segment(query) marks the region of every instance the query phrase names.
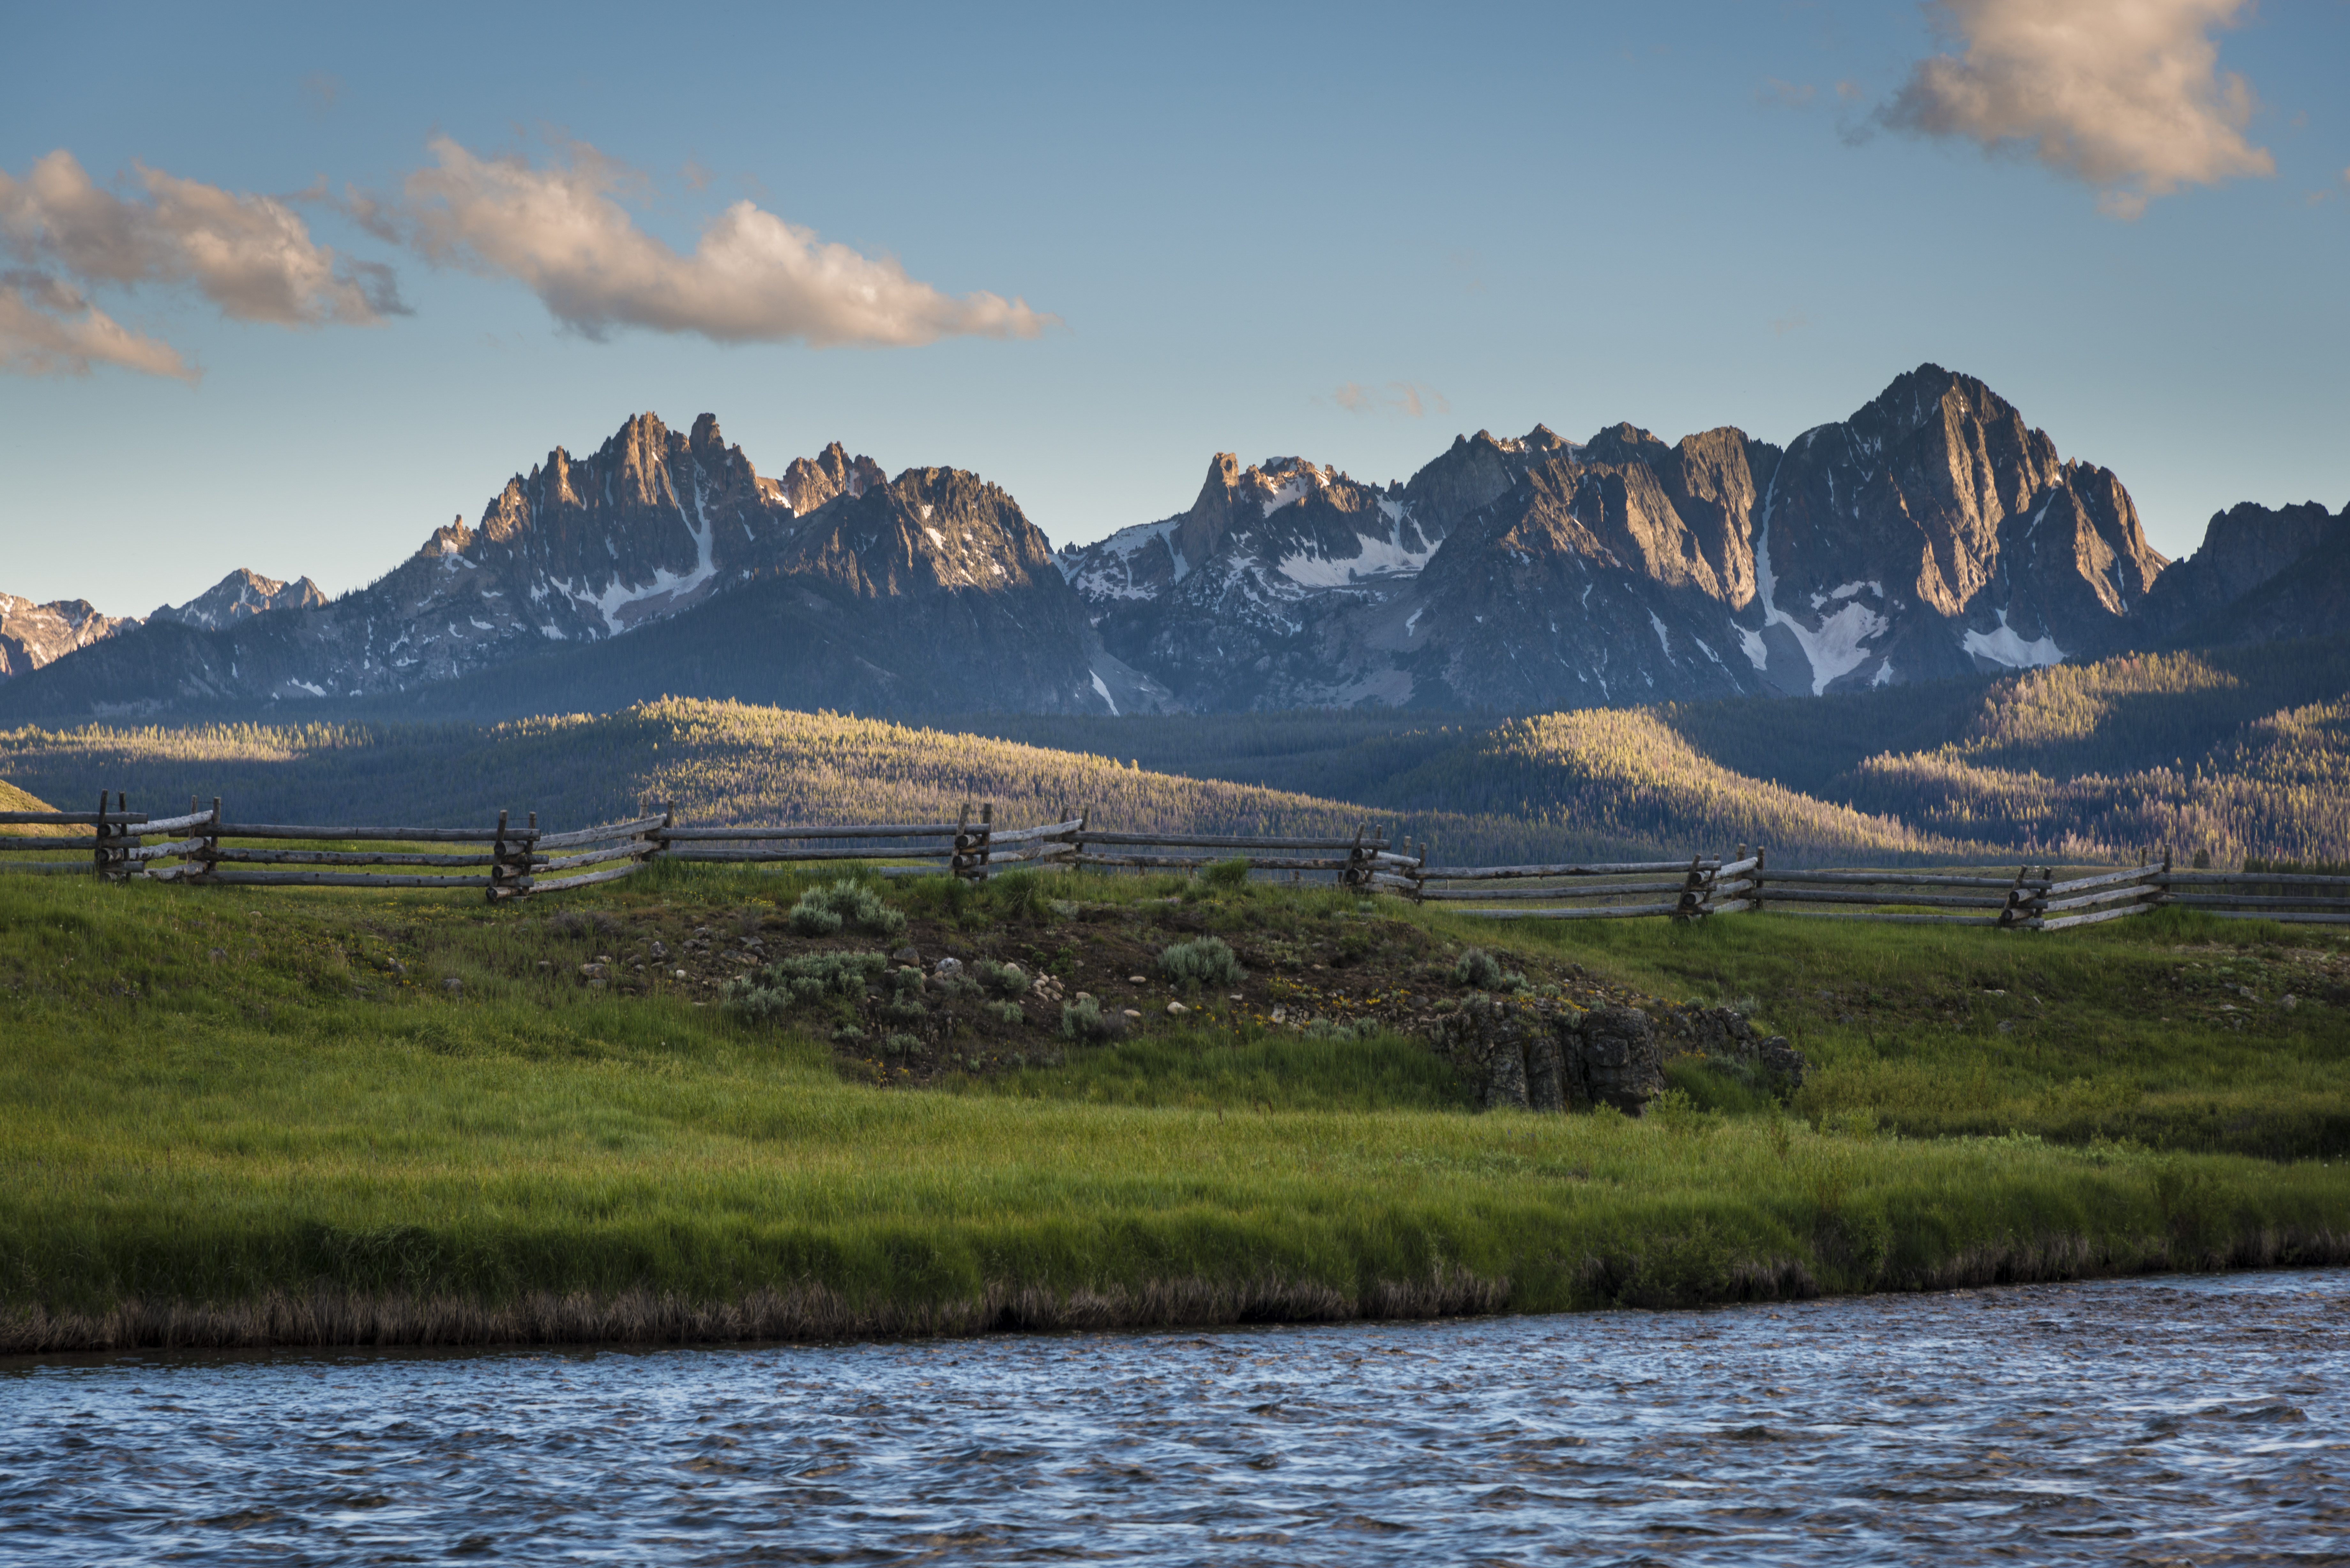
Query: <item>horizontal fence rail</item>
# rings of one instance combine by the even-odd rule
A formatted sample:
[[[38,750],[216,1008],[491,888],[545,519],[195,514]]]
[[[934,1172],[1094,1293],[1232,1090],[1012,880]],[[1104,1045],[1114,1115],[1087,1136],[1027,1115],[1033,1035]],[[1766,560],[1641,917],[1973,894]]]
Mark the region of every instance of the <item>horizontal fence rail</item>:
[[[2059,878],[2052,867],[2023,865],[2012,875],[1858,867],[1772,869],[1762,849],[1661,860],[1430,867],[1426,846],[1391,841],[1364,824],[1350,836],[1095,830],[1086,811],[1025,827],[997,827],[992,804],[963,807],[956,822],[820,825],[680,825],[672,802],[629,819],[552,834],[502,810],[492,826],[441,827],[242,823],[227,820],[219,799],[166,818],[131,811],[119,792],[89,812],[0,812],[0,826],[78,830],[35,836],[0,833],[0,870],[213,885],[478,890],[493,902],[596,886],[633,875],[660,861],[779,866],[890,861],[873,869],[884,877],[945,876],[979,880],[1016,869],[1069,867],[1189,872],[1239,862],[1246,873],[1306,877],[1491,919],[1701,919],[1761,911],[1808,918],[2054,931],[2176,906],[2226,919],[2350,925],[2350,874],[2175,869],[2169,861]]]

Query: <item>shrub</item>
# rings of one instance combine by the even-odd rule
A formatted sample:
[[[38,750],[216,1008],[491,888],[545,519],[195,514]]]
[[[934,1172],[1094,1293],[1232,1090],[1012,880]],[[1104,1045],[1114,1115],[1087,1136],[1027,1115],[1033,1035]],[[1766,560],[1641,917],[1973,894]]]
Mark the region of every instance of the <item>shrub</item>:
[[[1053,901],[1043,877],[1034,869],[1018,869],[992,877],[987,884],[989,901],[1002,919],[1041,921],[1050,914]]]
[[[1000,1002],[987,1004],[986,1012],[1000,1023],[1009,1026],[1021,1026],[1026,1023],[1024,1010],[1020,1003],[1014,1002]]]
[[[792,929],[804,936],[835,935],[846,926],[871,934],[893,937],[904,929],[907,919],[902,912],[886,904],[873,890],[853,879],[841,879],[823,888],[812,888],[803,894],[788,913]]]
[[[1207,937],[1172,945],[1162,951],[1157,964],[1162,975],[1174,982],[1196,986],[1206,985],[1238,984],[1245,975],[1230,947],[1220,938]]]
[[[879,952],[837,951],[787,958],[725,983],[721,998],[746,1018],[755,1022],[773,1020],[799,1003],[816,1001],[828,994],[851,999],[888,969],[888,960]]]
[[[899,967],[888,971],[884,979],[886,993],[879,1009],[883,1018],[894,1023],[910,1023],[917,1022],[927,1016],[927,1011],[920,999],[924,985],[924,977],[920,970],[910,967]]]
[[[1217,862],[1201,868],[1199,879],[1212,888],[1223,890],[1235,889],[1244,885],[1249,877],[1250,863],[1244,857]]]
[[[1027,974],[1015,964],[999,963],[986,960],[979,960],[972,966],[974,976],[985,990],[1002,998],[1015,999],[1024,994],[1030,989],[1031,981]]]
[[[1522,973],[1504,971],[1493,955],[1472,946],[1464,950],[1452,970],[1454,982],[1482,991],[1515,992],[1527,989],[1527,982]]]
[[[1119,1038],[1125,1033],[1127,1022],[1119,1012],[1104,1012],[1097,1000],[1089,996],[1063,1006],[1059,1032],[1062,1037],[1075,1041],[1097,1042]]]
[[[903,1033],[891,1033],[885,1037],[882,1048],[884,1054],[895,1057],[901,1057],[917,1053],[920,1048],[920,1041],[913,1035]]]

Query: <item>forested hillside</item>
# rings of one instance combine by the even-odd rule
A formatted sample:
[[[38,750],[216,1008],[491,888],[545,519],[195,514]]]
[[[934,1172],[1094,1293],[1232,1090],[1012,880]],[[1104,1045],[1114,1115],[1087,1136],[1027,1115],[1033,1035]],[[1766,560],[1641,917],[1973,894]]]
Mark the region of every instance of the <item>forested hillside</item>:
[[[79,801],[99,787],[126,790],[148,810],[222,794],[237,815],[323,821],[473,822],[502,807],[564,826],[628,815],[646,796],[671,797],[699,820],[833,821],[951,815],[965,801],[991,800],[1015,824],[1084,806],[1106,827],[1345,832],[1364,819],[1434,844],[1440,860],[1672,854],[1761,843],[1788,860],[2095,860],[2204,850],[2216,858],[2350,859],[2350,639],[2192,654],[2136,654],[2012,676],[1825,698],[1596,710],[1468,723],[1356,711],[1141,718],[1021,717],[948,721],[933,728],[721,701],[668,699],[612,713],[476,724],[227,725],[0,732],[0,775],[52,800]]]

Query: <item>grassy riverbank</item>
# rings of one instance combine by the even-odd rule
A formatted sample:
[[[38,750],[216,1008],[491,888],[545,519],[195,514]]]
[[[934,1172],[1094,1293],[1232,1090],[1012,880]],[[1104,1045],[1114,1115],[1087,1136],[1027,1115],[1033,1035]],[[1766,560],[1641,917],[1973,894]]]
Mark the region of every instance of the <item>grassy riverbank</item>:
[[[2350,1262],[2345,954],[2302,933],[2166,916],[2052,939],[1766,918],[1711,926],[1484,924],[1322,895],[1125,880],[993,888],[952,909],[945,889],[898,889],[926,943],[1013,953],[1150,1008],[1125,1042],[1045,1051],[1011,1034],[918,1085],[826,1040],[734,1020],[702,977],[588,990],[577,963],[694,932],[773,929],[802,884],[774,876],[671,868],[560,909],[493,909],[456,897],[99,886],[78,878],[0,878],[0,1349],[120,1344],[645,1339],[1669,1303],[2288,1261]],[[1363,997],[1430,990],[1466,934],[1540,979],[1743,1007],[1811,1056],[1812,1080],[1783,1107],[1683,1063],[1666,1107],[1645,1119],[1475,1113],[1431,1057],[1397,1033],[1313,1040],[1260,1022],[1267,985],[1330,1016],[1384,1018]],[[1261,964],[1238,1004],[1195,994],[1183,1020],[1120,972],[1156,940],[1195,929],[1222,931]]]

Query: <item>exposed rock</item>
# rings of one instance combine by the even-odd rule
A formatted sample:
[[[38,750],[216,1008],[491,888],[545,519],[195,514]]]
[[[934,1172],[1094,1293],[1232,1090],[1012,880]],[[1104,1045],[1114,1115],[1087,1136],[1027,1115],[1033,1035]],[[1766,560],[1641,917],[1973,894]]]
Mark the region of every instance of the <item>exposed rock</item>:
[[[1637,1116],[1664,1087],[1659,1034],[1647,1012],[1634,1008],[1606,1008],[1586,1012],[1547,1001],[1480,995],[1438,1021],[1436,1048],[1469,1077],[1486,1108],[1525,1108],[1538,1111],[1586,1110],[1603,1104]]]
[[[136,618],[104,616],[86,600],[60,600],[41,604],[0,592],[0,681],[20,678],[74,651],[140,625]]]
[[[159,607],[148,618],[148,623],[173,623],[206,630],[216,630],[242,618],[282,610],[307,610],[325,607],[328,597],[307,576],[291,584],[266,577],[242,567],[223,578],[213,588],[182,605]]]

